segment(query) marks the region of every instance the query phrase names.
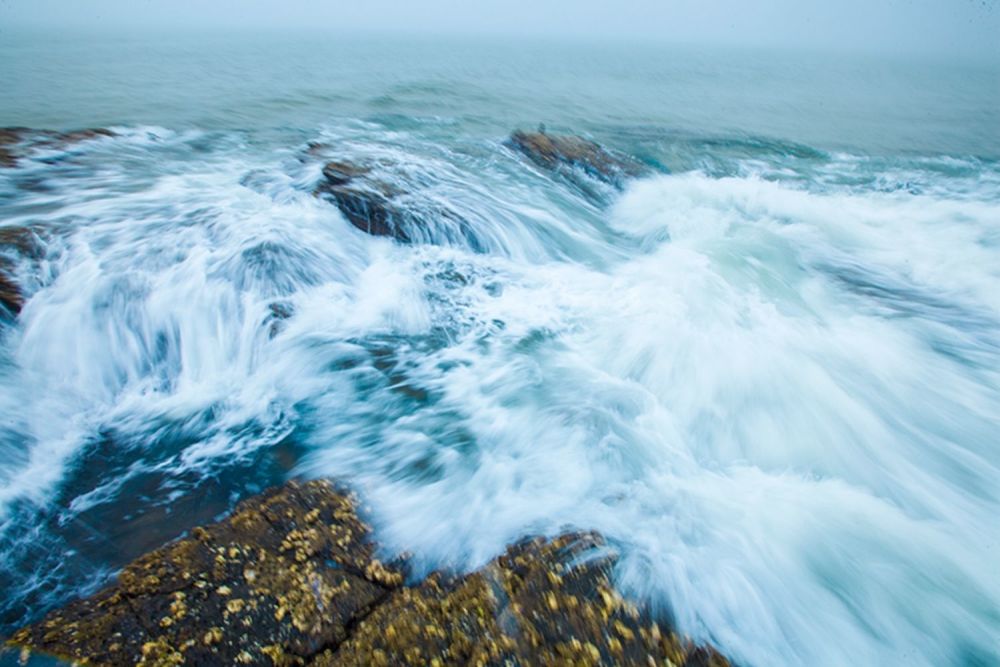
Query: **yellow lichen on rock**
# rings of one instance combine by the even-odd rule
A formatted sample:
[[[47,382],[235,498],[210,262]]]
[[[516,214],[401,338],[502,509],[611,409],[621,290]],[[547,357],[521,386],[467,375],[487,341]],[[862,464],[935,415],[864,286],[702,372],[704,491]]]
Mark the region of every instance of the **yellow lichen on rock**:
[[[115,585],[92,598],[78,601],[15,633],[9,642],[83,663],[110,665],[313,665],[323,667],[414,665],[661,665],[721,667],[728,663],[714,651],[687,643],[645,611],[624,600],[614,589],[609,575],[613,557],[598,534],[582,533],[519,542],[479,571],[461,577],[436,572],[413,586],[404,586],[405,573],[399,566],[376,559],[369,528],[359,519],[350,500],[326,482],[292,483],[241,504],[227,520],[192,531],[192,536],[145,555],[124,569]]]

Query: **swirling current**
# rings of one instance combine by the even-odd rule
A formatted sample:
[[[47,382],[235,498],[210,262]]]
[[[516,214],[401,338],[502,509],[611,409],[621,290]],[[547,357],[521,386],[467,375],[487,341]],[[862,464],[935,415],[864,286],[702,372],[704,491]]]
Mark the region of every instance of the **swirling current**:
[[[17,264],[27,302],[0,334],[0,630],[5,632],[103,584],[129,559],[229,510],[236,501],[292,476],[333,476],[359,489],[386,551],[411,551],[420,569],[478,567],[520,536],[574,527],[601,530],[619,553],[619,584],[745,665],[1000,665],[1000,181],[996,72],[971,72],[958,92],[953,70],[887,65],[876,81],[863,68],[802,62],[763,55],[754,60],[578,49],[532,70],[531,51],[493,45],[508,69],[468,45],[364,46],[289,44],[260,53],[233,48],[211,69],[194,41],[172,51],[134,45],[135,59],[119,63],[120,50],[61,45],[43,59],[27,45],[4,45],[5,60],[24,65],[5,74],[4,124],[54,128],[107,127],[115,134],[39,148],[0,174],[0,226],[38,230],[44,251]],[[346,159],[381,163],[423,222],[406,244],[365,234],[314,192],[323,164],[309,153],[319,143]],[[586,193],[532,164],[503,144],[510,130],[541,121],[636,156],[653,170],[619,192],[595,182]],[[769,104],[736,106],[752,89]],[[849,100],[834,94],[844,78],[854,77]],[[441,206],[468,223],[458,234]],[[837,100],[833,110],[813,105],[816,98]]]

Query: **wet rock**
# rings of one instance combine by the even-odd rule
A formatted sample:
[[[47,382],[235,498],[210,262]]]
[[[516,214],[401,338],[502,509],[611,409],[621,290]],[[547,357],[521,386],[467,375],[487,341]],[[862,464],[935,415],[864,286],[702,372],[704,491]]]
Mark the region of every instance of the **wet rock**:
[[[627,179],[644,175],[650,170],[634,158],[609,150],[594,142],[576,135],[565,135],[549,134],[544,131],[528,132],[518,130],[513,133],[505,144],[510,148],[524,155],[539,167],[561,175],[585,190],[590,190],[578,177],[579,172],[608,185],[621,189]]]
[[[580,533],[521,541],[479,571],[463,576],[435,573],[413,586],[404,586],[402,569],[376,560],[368,528],[358,518],[353,500],[324,482],[290,483],[240,505],[228,520],[192,531],[192,536],[146,555],[124,569],[115,585],[91,598],[76,602],[15,634],[9,643],[90,664],[125,665],[311,665],[325,667],[384,665],[634,665],[663,664],[691,667],[724,667],[728,662],[711,648],[692,646],[647,612],[620,598],[608,576],[615,558],[598,534]]]
[[[653,664],[724,666],[729,664],[713,650],[692,645],[616,594],[608,578],[613,557],[603,550],[603,540],[593,533],[566,534],[553,540],[535,539],[513,546],[482,570],[464,577],[447,577],[436,572],[418,586],[398,591],[359,624],[349,639],[335,650],[326,650],[312,663],[318,667],[341,667],[351,665],[642,665]]]
[[[7,168],[16,166],[18,161],[17,156],[17,152],[18,145],[22,143],[27,133],[31,131],[27,128],[13,127],[0,128],[0,167]]]
[[[23,305],[23,297],[19,286],[5,269],[3,260],[0,260],[0,304],[9,314],[16,315],[19,313]]]
[[[294,308],[293,304],[287,301],[277,301],[268,304],[268,314],[264,323],[268,325],[269,338],[273,339],[281,332],[285,321],[291,318],[294,314]]]
[[[333,201],[352,225],[372,235],[392,237],[404,242],[410,241],[406,226],[412,215],[399,205],[398,198],[402,193],[392,184],[376,176],[371,168],[343,161],[330,161],[323,167],[323,179],[316,189],[315,194]]]
[[[112,137],[117,135],[113,131],[103,128],[93,128],[62,132],[47,130],[35,130],[23,127],[0,128],[0,168],[16,167],[20,158],[35,148],[56,148],[63,149],[80,142],[103,137]]]
[[[306,154],[309,158],[321,158],[330,151],[331,147],[328,143],[316,141],[311,141],[307,143]]]
[[[402,572],[375,559],[367,526],[360,521],[349,496],[337,492],[326,482],[292,483],[241,504],[228,520],[193,531],[191,536],[146,555],[125,568],[114,585],[91,598],[76,602],[12,636],[12,643],[73,660],[112,665],[155,664],[270,665],[285,661],[291,664],[346,639],[350,627],[403,581]]]
[[[482,248],[467,221],[448,206],[429,197],[421,196],[421,190],[427,185],[416,183],[394,165],[381,163],[369,165],[342,160],[333,160],[325,163],[322,172],[323,178],[314,191],[315,195],[333,202],[353,226],[372,235],[390,237],[405,243],[432,242],[460,242],[476,251]],[[325,146],[318,145],[317,151],[325,150]]]
[[[44,254],[43,232],[39,228],[16,226],[0,227],[0,306],[7,314],[16,316],[24,305],[24,294],[17,275],[18,265],[25,260],[39,260]]]
[[[51,141],[64,145],[68,145],[87,140],[105,137],[113,137],[117,135],[114,132],[105,128],[90,128],[55,134]]]

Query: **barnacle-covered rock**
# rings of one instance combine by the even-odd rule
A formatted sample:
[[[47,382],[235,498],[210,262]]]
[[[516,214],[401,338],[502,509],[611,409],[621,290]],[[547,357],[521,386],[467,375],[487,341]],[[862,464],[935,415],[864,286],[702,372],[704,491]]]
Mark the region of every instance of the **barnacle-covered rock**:
[[[313,663],[318,667],[341,667],[361,665],[605,665],[631,665],[722,666],[729,664],[715,651],[686,642],[646,612],[622,599],[608,579],[614,556],[605,549],[600,535],[579,532],[548,540],[538,538],[514,545],[483,569],[463,577],[448,577],[437,572],[416,587],[398,591],[359,624],[348,640],[335,650],[324,651]]]
[[[404,581],[401,570],[376,560],[368,527],[357,517],[352,499],[325,482],[292,483],[241,504],[228,520],[192,531],[192,535],[144,556],[123,569],[116,584],[93,597],[73,603],[12,636],[12,643],[70,659],[110,665],[157,664],[267,665],[298,662],[347,638],[348,628]]]
[[[319,667],[414,665],[673,665],[677,667],[723,667],[729,663],[711,648],[693,646],[645,610],[622,599],[609,580],[614,554],[596,533],[571,533],[551,539],[536,538],[519,542],[481,569],[465,576],[434,573],[416,584],[404,586],[401,567],[377,560],[368,527],[357,517],[355,501],[326,482],[292,483],[241,504],[226,521],[193,530],[192,535],[142,557],[124,569],[116,584],[91,598],[75,602],[13,635],[10,644],[88,664],[115,665],[312,665]]]

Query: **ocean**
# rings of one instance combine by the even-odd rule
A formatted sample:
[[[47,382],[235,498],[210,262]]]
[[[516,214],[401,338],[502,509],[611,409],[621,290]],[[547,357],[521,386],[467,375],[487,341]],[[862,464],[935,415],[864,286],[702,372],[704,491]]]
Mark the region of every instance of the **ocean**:
[[[116,135],[40,149],[0,174],[0,225],[45,229],[45,254],[20,274],[28,297],[19,318],[0,330],[0,636],[106,584],[128,560],[224,513],[242,499],[291,477],[333,477],[359,490],[385,553],[411,552],[417,570],[477,568],[521,536],[576,528],[600,530],[619,554],[618,585],[743,665],[999,665],[1000,641],[1000,64],[882,55],[588,42],[312,34],[34,35],[3,32],[0,43],[0,125],[51,129],[110,128]],[[330,202],[313,196],[323,163],[310,152],[318,143],[341,159],[383,164],[412,208],[428,218],[415,244],[369,235],[353,227]],[[511,131],[543,124],[550,133],[578,133],[639,159],[653,171],[619,191],[596,182],[584,190],[537,167],[504,145]],[[426,211],[446,210],[468,223],[465,235]]]

